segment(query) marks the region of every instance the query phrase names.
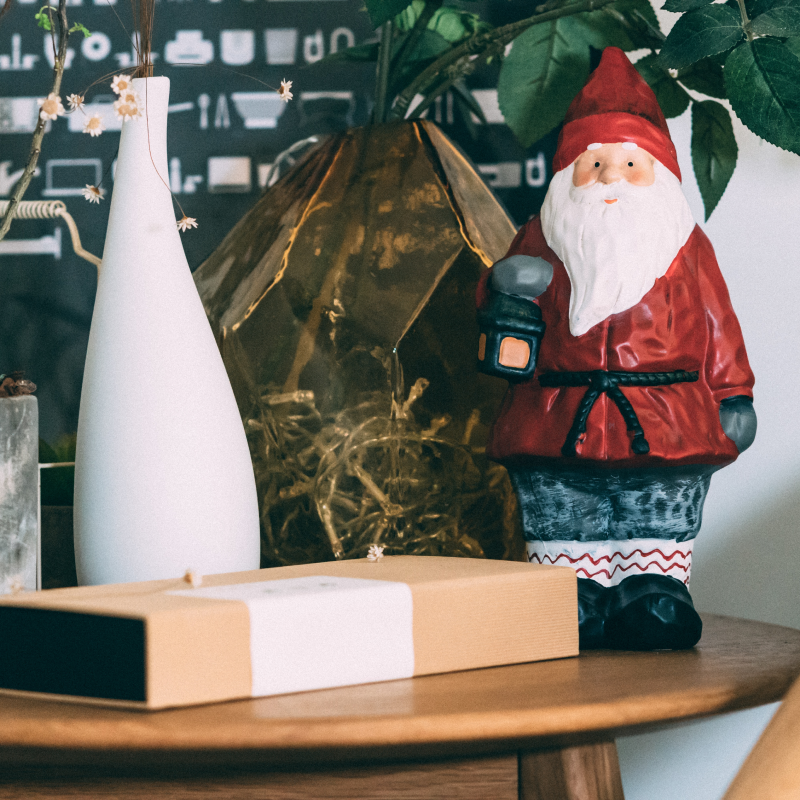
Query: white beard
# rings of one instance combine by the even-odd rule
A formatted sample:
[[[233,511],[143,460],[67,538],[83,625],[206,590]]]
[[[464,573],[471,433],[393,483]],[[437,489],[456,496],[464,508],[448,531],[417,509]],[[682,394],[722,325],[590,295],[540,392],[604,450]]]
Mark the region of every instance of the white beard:
[[[578,337],[611,315],[627,310],[637,304],[667,270],[693,231],[695,223],[677,177],[656,160],[654,184],[645,187],[635,186],[623,180],[610,185],[596,184],[586,187],[572,186],[574,163],[554,175],[541,210],[541,222],[546,242],[564,264],[571,283],[569,314],[571,334]],[[609,205],[603,199],[617,198],[617,202]]]

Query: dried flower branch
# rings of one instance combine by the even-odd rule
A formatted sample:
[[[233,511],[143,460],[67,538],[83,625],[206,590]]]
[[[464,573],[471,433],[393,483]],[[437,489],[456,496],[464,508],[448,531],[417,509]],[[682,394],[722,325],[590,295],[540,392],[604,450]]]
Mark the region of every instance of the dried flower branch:
[[[87,184],[85,188],[82,190],[82,194],[85,199],[91,203],[99,204],[104,197],[105,191],[101,188],[97,186]]]
[[[198,588],[202,585],[203,581],[203,576],[191,569],[188,569],[185,574],[183,578],[184,582],[188,584],[193,588]]]
[[[68,24],[66,9],[68,0],[58,0],[58,9],[46,4],[35,14],[37,25],[50,33],[54,57],[53,85],[47,97],[40,101],[39,117],[32,139],[28,161],[8,203],[4,207],[0,223],[0,240],[7,234],[12,220],[35,172],[47,123],[65,114],[80,111],[85,114],[86,92],[99,82],[111,77],[111,90],[119,96],[114,105],[114,111],[123,121],[134,120],[146,115],[146,104],[133,86],[133,76],[125,73],[106,75],[94,82],[81,94],[74,93],[67,96],[69,112],[65,111],[60,94],[69,36],[73,33],[81,33],[86,37],[92,34],[80,23]],[[138,77],[151,77],[153,73],[151,50],[155,0],[130,0],[135,27],[139,32],[134,42],[138,64],[132,73]],[[97,138],[106,130],[101,115],[95,114],[84,121],[83,132]],[[186,215],[174,194],[169,190],[183,217],[177,221],[178,230],[183,231],[198,227],[197,220]],[[104,192],[100,186],[87,185],[82,194],[87,201],[98,204],[103,198]],[[284,79],[276,91],[282,101],[288,103],[293,97],[291,90],[292,82]],[[6,0],[2,14],[10,8],[12,0]],[[121,25],[126,29],[118,14],[114,11]],[[167,182],[159,176],[168,188]]]
[[[83,133],[88,133],[90,136],[95,137],[99,136],[105,129],[104,123],[101,115],[95,114],[84,122]]]
[[[376,562],[384,558],[383,552],[385,548],[382,546],[373,544],[369,548],[367,555],[367,559],[372,562]]]
[[[66,113],[60,97],[54,93],[50,93],[47,98],[41,99],[38,101],[40,108],[39,118],[44,121],[57,119],[57,117]]]
[[[120,95],[124,92],[131,90],[133,88],[132,79],[129,75],[121,74],[116,76],[112,79],[111,88],[115,94]]]
[[[289,101],[293,98],[293,94],[290,90],[293,82],[283,79],[281,82],[280,87],[277,91],[281,100],[288,104]]]
[[[6,236],[17,208],[34,175],[41,150],[41,145],[48,120],[40,115],[32,139],[28,160],[22,175],[14,187],[7,209],[0,222],[0,241]],[[59,97],[67,50],[67,46],[70,33],[67,18],[66,8],[67,0],[58,0],[58,8],[55,14],[58,21],[59,32],[58,49],[54,62],[53,73],[53,81],[50,94]]]

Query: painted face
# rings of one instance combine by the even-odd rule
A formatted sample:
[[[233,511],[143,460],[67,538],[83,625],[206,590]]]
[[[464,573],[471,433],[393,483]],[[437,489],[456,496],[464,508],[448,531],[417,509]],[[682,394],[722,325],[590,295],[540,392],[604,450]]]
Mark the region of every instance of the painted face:
[[[629,143],[613,143],[609,144],[592,145],[574,161],[573,183],[574,187],[585,187],[598,183],[607,185],[623,180],[635,186],[651,186],[655,180],[654,166],[655,160],[648,152]]]

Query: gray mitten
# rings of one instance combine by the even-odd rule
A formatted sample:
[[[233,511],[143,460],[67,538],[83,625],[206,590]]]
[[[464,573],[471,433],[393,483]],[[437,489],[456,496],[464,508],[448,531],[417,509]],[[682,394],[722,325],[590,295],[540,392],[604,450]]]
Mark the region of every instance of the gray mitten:
[[[506,294],[519,296],[532,299],[542,294],[548,288],[553,276],[553,266],[543,258],[523,255],[515,255],[497,262],[493,267],[491,274],[491,289]]]
[[[721,401],[719,410],[720,420],[725,435],[734,442],[740,454],[751,446],[755,438],[757,426],[757,420],[752,399],[745,396],[732,396]]]

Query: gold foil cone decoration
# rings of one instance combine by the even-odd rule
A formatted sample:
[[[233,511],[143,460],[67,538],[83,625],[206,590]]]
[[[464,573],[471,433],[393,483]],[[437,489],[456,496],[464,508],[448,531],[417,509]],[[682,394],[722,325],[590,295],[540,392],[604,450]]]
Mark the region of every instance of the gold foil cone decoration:
[[[488,461],[483,453],[489,425],[506,385],[476,371],[477,328],[473,298],[480,272],[505,254],[516,228],[458,149],[431,123],[423,121],[353,129],[326,140],[265,193],[194,276],[217,337],[249,438],[261,505],[263,566],[365,556],[371,544],[383,545],[386,553],[522,558],[523,542],[517,530],[516,500],[504,469]]]

